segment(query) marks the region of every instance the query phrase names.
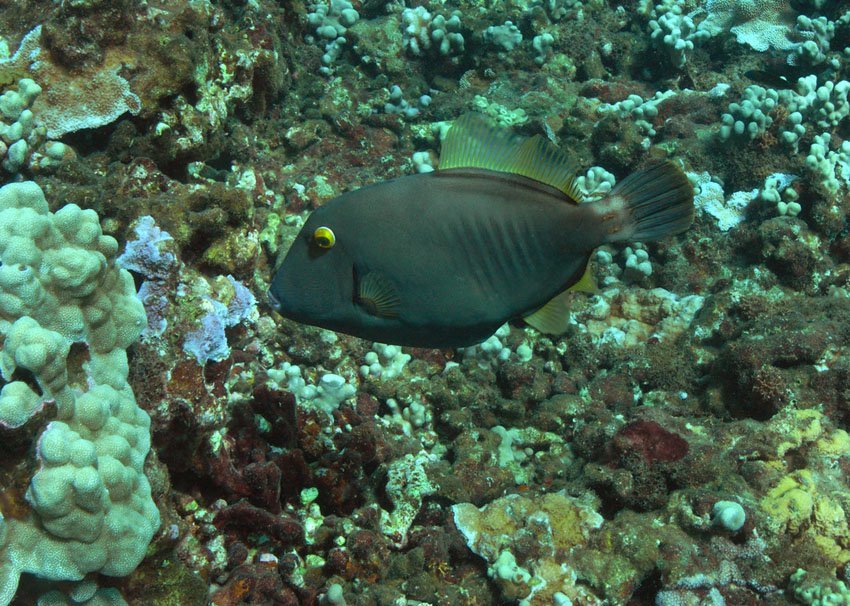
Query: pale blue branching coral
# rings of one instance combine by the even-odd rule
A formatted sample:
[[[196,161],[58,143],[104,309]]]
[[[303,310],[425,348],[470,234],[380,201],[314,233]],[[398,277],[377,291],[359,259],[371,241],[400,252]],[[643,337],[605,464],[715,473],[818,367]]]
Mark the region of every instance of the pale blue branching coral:
[[[483,33],[483,38],[486,43],[497,47],[505,52],[510,52],[522,42],[523,37],[518,27],[510,21],[506,21],[503,25],[489,26]]]
[[[831,143],[833,137],[828,133],[823,133],[814,137],[813,142],[806,157],[806,164],[814,173],[824,188],[831,193],[836,193],[844,185],[850,184],[850,141],[844,141],[834,150]]]
[[[498,557],[488,567],[487,572],[489,577],[497,581],[519,585],[528,584],[532,577],[531,573],[526,569],[518,565],[515,557],[510,551],[506,550],[499,553]]]
[[[779,93],[775,90],[756,85],[751,85],[746,88],[740,103],[734,102],[729,104],[727,113],[722,114],[721,119],[720,138],[726,140],[734,137],[752,140],[764,133],[774,123],[770,113],[778,103]]]
[[[788,115],[784,130],[781,131],[780,136],[783,143],[792,148],[795,154],[798,150],[800,139],[806,134],[806,128],[803,122],[803,117],[800,112],[794,111]]]
[[[46,141],[46,128],[41,124],[31,108],[41,92],[41,87],[31,78],[23,78],[18,81],[17,88],[5,91],[0,97],[0,164],[5,172],[14,175],[25,169],[36,172],[54,167],[74,155],[70,147],[59,141]]]
[[[545,32],[535,36],[532,40],[532,48],[534,49],[536,54],[534,60],[536,64],[543,65],[554,53],[554,48],[555,38],[551,33]]]
[[[322,40],[335,40],[346,33],[347,29],[359,20],[359,15],[351,3],[346,0],[330,0],[329,4],[318,2],[311,5],[311,11],[307,16],[309,24],[315,28],[316,35]]]
[[[387,424],[393,424],[401,428],[404,435],[411,436],[418,430],[422,430],[431,427],[433,418],[430,406],[417,398],[406,404],[401,404],[393,398],[387,398],[386,405],[390,413],[382,416],[382,418]],[[436,436],[427,436],[430,438]]]
[[[608,171],[604,167],[598,166],[593,166],[588,169],[584,175],[577,176],[575,180],[575,185],[585,198],[601,197],[612,189],[616,182],[616,176]]]
[[[798,200],[799,196],[794,188],[790,187],[791,183],[796,180],[796,176],[783,173],[774,173],[766,178],[764,185],[758,193],[758,198],[775,207],[778,214],[782,216],[795,216],[799,214],[802,208]]]
[[[798,112],[810,122],[822,129],[828,129],[837,126],[841,120],[850,115],[850,101],[847,96],[850,91],[850,82],[845,80],[835,81],[828,80],[818,85],[818,77],[813,75],[798,79],[796,91],[785,91],[782,95],[783,102],[787,105],[789,112]]]
[[[528,116],[524,109],[518,108],[512,110],[500,103],[492,102],[482,95],[476,95],[473,99],[473,109],[489,116],[502,125],[508,127],[524,124],[528,120]]]
[[[722,140],[752,140],[764,134],[774,124],[772,113],[780,104],[788,115],[778,132],[782,142],[796,151],[800,141],[806,133],[808,125],[814,124],[821,129],[834,129],[850,112],[850,82],[843,80],[836,81],[826,80],[819,84],[816,74],[798,79],[795,89],[778,90],[755,85],[747,86],[740,102],[729,103],[728,113],[722,114],[719,134]]]
[[[603,287],[611,285],[619,281],[619,277],[622,273],[623,269],[614,260],[614,253],[610,246],[606,245],[597,249],[594,254],[596,264],[594,273],[597,284]]]
[[[315,37],[309,36],[307,41],[322,45],[325,51],[322,57],[323,66],[319,70],[325,74],[330,74],[332,65],[342,52],[343,48],[347,41],[345,37],[348,28],[355,24],[359,19],[359,15],[351,3],[346,0],[329,0],[329,3],[323,2],[318,2],[311,5],[311,11],[307,16],[308,23],[314,28]]]
[[[533,427],[513,427],[509,429],[502,426],[494,426],[491,431],[500,437],[500,441],[497,452],[499,467],[506,469],[511,473],[517,485],[527,484],[532,482],[538,466],[541,462],[541,457],[549,457],[557,459],[564,468],[568,466],[573,456],[569,446],[565,443],[563,439],[551,432],[545,432]]]
[[[303,488],[299,494],[302,507],[299,511],[299,516],[305,529],[305,541],[307,545],[313,545],[316,541],[316,536],[323,523],[324,519],[319,504],[315,502],[319,495],[319,489],[315,487]]]
[[[414,167],[417,173],[433,172],[434,170],[433,160],[429,151],[418,151],[413,153],[411,159]]]
[[[360,366],[360,373],[363,378],[372,377],[386,379],[391,379],[400,375],[407,363],[411,360],[411,356],[403,352],[401,347],[394,345],[390,345],[378,343],[374,343],[371,351],[366,354],[364,358],[364,364]]]
[[[418,100],[418,107],[410,104],[404,97],[402,89],[397,85],[393,85],[389,91],[389,99],[384,105],[384,112],[388,114],[398,114],[407,119],[412,119],[420,114],[422,108],[428,107],[432,100],[430,96],[426,94],[421,95]]]
[[[618,282],[631,282],[640,281],[652,275],[653,269],[648,250],[642,243],[635,243],[624,248],[621,255],[622,263],[615,262],[615,253],[610,246],[599,247],[595,254],[596,264],[596,279],[601,286],[605,287],[614,285]]]
[[[644,245],[637,243],[624,249],[623,254],[625,258],[624,272],[623,275],[625,279],[638,280],[652,275],[652,265],[649,258],[649,254]]]
[[[695,198],[695,207],[701,212],[713,217],[719,230],[725,233],[745,220],[745,209],[755,200],[761,201],[774,208],[778,216],[797,216],[802,209],[797,192],[791,185],[798,176],[782,173],[773,173],[766,178],[761,188],[734,192],[727,198],[724,193],[723,187],[707,173],[695,174],[691,172],[690,177],[694,181],[697,192]]]
[[[651,32],[651,38],[655,44],[665,51],[673,65],[678,68],[684,67],[688,56],[694,48],[695,44],[707,39],[711,35],[706,31],[697,27],[691,14],[684,14],[681,6],[672,4],[667,11],[661,13],[657,18],[649,21],[649,25]]]
[[[584,3],[580,0],[530,0],[527,11],[530,11],[536,7],[542,7],[545,11],[549,19],[553,22],[557,22],[561,20],[572,13],[572,18],[578,21],[582,21],[584,17],[583,7]]]
[[[795,64],[818,65],[825,62],[829,59],[830,43],[835,34],[835,24],[823,16],[813,19],[805,15],[797,16],[796,30],[797,36],[804,40],[793,49],[794,53],[788,56],[788,63]],[[830,63],[835,68],[839,67],[839,61],[835,57]]]
[[[40,465],[25,495],[32,511],[24,518],[7,520],[2,532],[5,536],[0,549],[0,604],[8,604],[14,595],[21,572],[53,580],[80,580],[90,571],[118,577],[129,574],[141,560],[160,520],[142,467],[150,447],[149,417],[137,404],[127,380],[129,371],[126,350],[138,337],[145,324],[145,314],[130,274],[116,266],[117,241],[102,234],[96,213],[70,204],[51,214],[41,189],[32,182],[10,184],[0,189],[0,330],[5,338],[0,365],[7,387],[0,396],[4,425],[21,424],[33,404],[34,389],[22,381],[13,380],[17,368],[28,370],[38,384],[41,401],[56,403],[56,417],[39,436],[36,454]],[[89,359],[83,366],[81,376],[69,375],[67,357],[74,342],[87,346]]]
[[[354,396],[357,388],[340,375],[329,373],[323,374],[318,380],[317,384],[310,383],[305,379],[299,366],[286,362],[278,368],[268,369],[269,378],[281,389],[285,389],[294,395],[299,406],[311,409],[320,410],[329,415],[344,401]]]
[[[467,363],[473,363],[482,368],[494,368],[509,360],[512,353],[509,347],[505,346],[502,341],[510,334],[510,329],[509,325],[505,324],[486,340],[479,344],[464,348],[459,348],[463,355],[463,361]]]
[[[688,56],[694,47],[713,37],[728,33],[734,34],[738,43],[749,46],[759,52],[771,49],[791,51],[787,58],[788,63],[818,64],[828,60],[836,68],[835,59],[829,57],[829,42],[834,34],[834,24],[823,17],[812,19],[805,15],[797,16],[788,0],[711,0],[695,2],[691,1],[663,0],[649,10],[643,9],[651,18],[650,25],[653,41],[666,52],[675,66],[684,67]]]
[[[833,578],[824,580],[823,575],[813,575],[802,569],[797,569],[789,578],[789,591],[800,603],[810,606],[845,606],[850,605],[850,590],[843,581]]]
[[[606,103],[600,104],[596,111],[603,114],[611,112],[622,118],[630,117],[634,119],[636,126],[648,137],[643,142],[644,146],[648,148],[650,144],[649,139],[657,134],[651,121],[659,114],[658,106],[665,100],[676,95],[673,90],[659,91],[650,99],[645,100],[639,95],[635,94],[629,95],[626,99],[612,104]]]
[[[403,11],[402,16],[403,43],[408,52],[415,56],[423,56],[430,54],[453,58],[463,54],[465,47],[465,41],[461,32],[462,26],[460,14],[457,10],[447,18],[441,14],[432,14],[421,5],[414,8],[408,8]]]

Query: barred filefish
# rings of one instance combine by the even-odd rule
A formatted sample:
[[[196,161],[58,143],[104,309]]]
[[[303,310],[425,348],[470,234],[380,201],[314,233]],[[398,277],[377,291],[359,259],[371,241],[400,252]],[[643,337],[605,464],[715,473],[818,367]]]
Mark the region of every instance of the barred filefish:
[[[583,202],[564,153],[540,135],[524,139],[474,113],[456,119],[442,145],[439,170],[390,180],[343,194],[313,211],[273,276],[269,293],[270,304],[281,314],[294,320],[384,343],[435,348],[466,346],[482,341],[508,320],[521,318],[544,333],[557,334],[566,330],[568,322],[566,291],[593,287],[587,264],[594,249],[607,242],[655,240],[685,231],[694,219],[693,188],[680,168],[669,161],[651,165],[626,177],[601,199]]]

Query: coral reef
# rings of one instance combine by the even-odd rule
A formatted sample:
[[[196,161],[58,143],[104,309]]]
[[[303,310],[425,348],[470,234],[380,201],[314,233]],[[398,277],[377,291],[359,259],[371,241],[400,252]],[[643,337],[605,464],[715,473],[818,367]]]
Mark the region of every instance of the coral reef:
[[[0,568],[0,604],[272,605],[537,605],[842,604],[850,599],[850,111],[850,4],[844,0],[639,0],[377,1],[19,0],[0,10]],[[575,188],[590,204],[628,174],[659,160],[678,163],[694,185],[696,214],[692,229],[670,240],[605,245],[590,255],[594,288],[570,294],[567,332],[555,337],[512,322],[475,347],[439,351],[368,342],[282,319],[265,300],[271,274],[311,211],[345,191],[415,172],[437,171],[442,140],[454,119],[473,109],[524,136],[540,135],[560,147],[576,172]]]

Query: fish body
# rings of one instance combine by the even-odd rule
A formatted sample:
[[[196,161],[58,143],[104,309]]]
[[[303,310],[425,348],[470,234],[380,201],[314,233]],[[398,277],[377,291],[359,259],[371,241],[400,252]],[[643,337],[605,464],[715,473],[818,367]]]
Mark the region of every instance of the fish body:
[[[657,198],[648,219],[635,216],[629,187],[616,189],[604,200],[580,205],[562,154],[543,139],[519,139],[474,117],[464,117],[449,132],[440,171],[398,178],[343,194],[312,213],[276,271],[269,294],[273,306],[287,318],[380,342],[423,347],[464,347],[484,340],[507,320],[523,317],[546,332],[563,332],[567,322],[562,293],[582,282],[592,250],[603,243],[638,235],[656,237],[688,227],[693,211],[692,190],[680,170],[667,163],[650,169],[637,179],[639,194],[648,189]],[[657,223],[658,213],[667,218]]]
[[[785,74],[779,74],[763,70],[752,69],[744,72],[744,75],[751,80],[777,89],[783,90],[792,89],[796,84],[796,78],[792,82]]]

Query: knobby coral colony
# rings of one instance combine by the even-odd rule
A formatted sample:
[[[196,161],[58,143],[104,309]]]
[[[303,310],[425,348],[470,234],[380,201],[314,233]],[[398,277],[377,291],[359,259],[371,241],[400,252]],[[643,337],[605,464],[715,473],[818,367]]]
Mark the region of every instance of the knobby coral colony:
[[[845,0],[662,0],[358,1],[19,0],[0,15],[0,604],[344,605],[838,604],[850,601],[850,435],[850,231],[846,222],[850,201],[850,3]],[[592,205],[628,175],[665,161],[683,169],[693,189],[696,213],[690,230],[656,242],[607,242],[592,254],[585,292],[571,292],[560,308],[563,335],[543,334],[521,323],[506,323],[477,346],[438,350],[374,343],[283,319],[264,302],[271,278],[310,213],[347,191],[436,168],[452,122],[470,111],[518,136],[546,138],[577,174],[568,191]],[[476,236],[465,245],[486,266],[517,259]],[[442,217],[424,213],[416,219],[431,229]]]

